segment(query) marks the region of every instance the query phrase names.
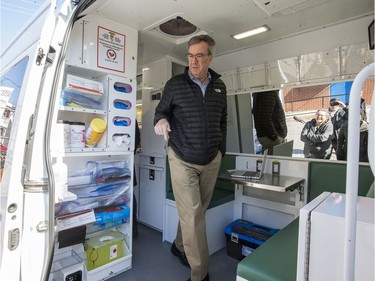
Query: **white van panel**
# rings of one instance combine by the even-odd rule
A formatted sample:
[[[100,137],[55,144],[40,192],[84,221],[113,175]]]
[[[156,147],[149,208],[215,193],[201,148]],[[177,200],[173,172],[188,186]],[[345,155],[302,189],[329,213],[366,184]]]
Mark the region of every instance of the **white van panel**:
[[[75,22],[66,57],[66,64],[89,69],[93,71],[103,72],[128,77],[126,78],[136,79],[136,74],[137,56],[137,50],[138,34],[136,30],[95,15],[88,15]],[[109,58],[106,53],[102,50],[101,46],[107,47],[109,44],[117,53],[117,57],[113,59]],[[124,48],[125,50],[125,57],[120,56]]]

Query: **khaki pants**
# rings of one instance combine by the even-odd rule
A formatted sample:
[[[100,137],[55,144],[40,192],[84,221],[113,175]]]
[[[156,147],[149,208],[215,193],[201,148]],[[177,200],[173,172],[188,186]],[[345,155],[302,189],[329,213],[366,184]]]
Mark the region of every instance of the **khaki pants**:
[[[185,252],[187,258],[191,269],[191,281],[200,281],[207,275],[209,264],[209,256],[206,232],[205,214],[211,199],[219,169],[222,157],[220,151],[212,162],[207,165],[197,165],[188,163],[181,160],[175,153],[172,148],[168,147],[168,156],[171,174],[172,186],[179,217],[179,221],[175,243],[178,249]]]

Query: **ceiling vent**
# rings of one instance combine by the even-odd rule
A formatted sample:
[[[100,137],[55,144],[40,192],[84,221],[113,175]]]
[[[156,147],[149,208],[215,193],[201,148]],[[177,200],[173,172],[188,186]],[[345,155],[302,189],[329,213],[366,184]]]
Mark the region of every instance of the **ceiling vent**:
[[[176,36],[180,37],[183,36],[188,36],[194,34],[197,30],[198,28],[193,24],[179,16],[175,18],[171,19],[164,23],[160,25],[159,26],[160,30],[166,34],[172,36]]]
[[[202,34],[206,34],[208,33],[197,25],[193,23],[185,17],[181,16],[184,14],[173,14],[167,18],[157,22],[146,28],[144,30],[149,32],[153,34],[177,45],[188,41],[191,37]]]
[[[320,4],[329,1],[327,0],[253,0],[256,5],[265,12],[268,16],[285,15],[292,14],[297,12]]]

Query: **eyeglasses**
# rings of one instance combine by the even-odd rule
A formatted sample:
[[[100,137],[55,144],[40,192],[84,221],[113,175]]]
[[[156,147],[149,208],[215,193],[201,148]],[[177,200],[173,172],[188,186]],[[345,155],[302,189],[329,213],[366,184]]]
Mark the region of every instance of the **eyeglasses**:
[[[190,62],[190,60],[193,60],[195,59],[200,62],[205,56],[210,56],[210,54],[205,54],[199,53],[195,55],[189,53],[189,54],[186,55],[186,56]]]

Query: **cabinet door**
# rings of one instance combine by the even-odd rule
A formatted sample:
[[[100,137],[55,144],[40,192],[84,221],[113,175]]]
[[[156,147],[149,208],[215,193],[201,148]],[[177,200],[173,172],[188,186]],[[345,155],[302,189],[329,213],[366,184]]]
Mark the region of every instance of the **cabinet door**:
[[[144,166],[140,166],[140,174],[139,197],[139,220],[144,223],[159,230],[162,230],[163,224],[163,208],[165,196],[165,176],[164,169],[159,167],[146,166],[142,165]]]

